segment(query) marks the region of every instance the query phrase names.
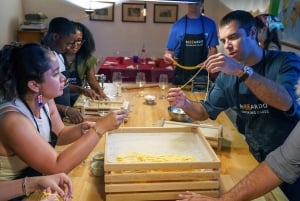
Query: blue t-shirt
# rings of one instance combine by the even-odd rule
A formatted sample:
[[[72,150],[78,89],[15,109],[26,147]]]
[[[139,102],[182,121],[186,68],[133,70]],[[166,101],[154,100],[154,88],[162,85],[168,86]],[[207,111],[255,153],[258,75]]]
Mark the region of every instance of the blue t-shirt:
[[[185,33],[192,34],[199,34],[203,33],[203,26],[205,32],[206,42],[208,47],[213,47],[218,45],[219,43],[217,34],[217,30],[215,22],[211,19],[205,16],[200,16],[199,18],[193,19],[184,16],[173,24],[169,32],[169,36],[168,41],[166,47],[169,51],[170,50],[174,51],[174,56],[177,57],[179,53],[179,51],[180,45],[184,37]],[[186,18],[187,20],[187,27],[186,24]],[[202,22],[204,23],[202,27]],[[185,27],[186,25],[186,29],[185,31]]]
[[[252,67],[254,71],[267,78],[285,87],[288,92],[294,101],[293,107],[290,111],[286,112],[277,109],[263,102],[257,98],[243,82],[240,82],[236,76],[220,73],[218,76],[205,101],[201,101],[211,119],[215,119],[219,113],[229,108],[237,112],[237,114],[245,123],[245,134],[246,140],[249,145],[250,150],[257,160],[261,161],[265,159],[266,155],[282,144],[297,123],[300,117],[300,107],[297,101],[297,96],[295,92],[295,86],[300,76],[300,57],[294,53],[281,52],[277,51],[267,51],[267,53],[261,61]]]

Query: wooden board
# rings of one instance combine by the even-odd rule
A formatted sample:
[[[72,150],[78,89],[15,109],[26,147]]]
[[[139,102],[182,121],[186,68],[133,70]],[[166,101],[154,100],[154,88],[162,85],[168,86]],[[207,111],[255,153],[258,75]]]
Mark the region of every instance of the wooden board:
[[[128,110],[129,108],[129,103],[128,101],[120,100],[93,100],[89,98],[84,96],[85,95],[80,95],[74,104],[74,107],[80,109],[80,111],[82,114],[83,115],[101,115],[101,113],[104,113],[111,110],[125,109]]]
[[[141,198],[147,196],[151,200],[170,200],[175,199],[178,193],[186,190],[203,192],[204,194],[216,196],[219,194],[219,176],[220,161],[215,153],[199,129],[191,127],[171,128],[143,128],[136,127],[132,128],[124,128],[113,131],[106,134],[104,167],[105,175],[104,179],[105,183],[106,201],[116,201],[126,197],[126,200],[146,200]],[[121,163],[117,160],[117,156],[121,154],[131,153],[132,152],[151,154],[166,155],[170,154],[194,156],[195,161],[159,162],[131,162]]]

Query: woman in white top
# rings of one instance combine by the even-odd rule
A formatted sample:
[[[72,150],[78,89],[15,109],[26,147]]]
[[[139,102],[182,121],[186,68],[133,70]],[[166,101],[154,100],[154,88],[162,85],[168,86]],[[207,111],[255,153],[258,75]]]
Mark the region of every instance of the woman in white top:
[[[127,115],[126,110],[119,110],[108,114],[95,122],[84,122],[80,124],[69,126],[65,126],[60,117],[53,99],[63,93],[65,78],[60,72],[58,62],[54,54],[51,50],[45,48],[38,44],[27,44],[22,46],[10,45],[4,46],[0,53],[0,95],[1,99],[0,112],[0,180],[11,180],[28,176],[34,176],[44,174],[51,174],[63,172],[67,173],[83,161],[93,149],[105,132],[118,128],[123,120]],[[61,145],[72,144],[58,154],[53,147],[55,144]]]

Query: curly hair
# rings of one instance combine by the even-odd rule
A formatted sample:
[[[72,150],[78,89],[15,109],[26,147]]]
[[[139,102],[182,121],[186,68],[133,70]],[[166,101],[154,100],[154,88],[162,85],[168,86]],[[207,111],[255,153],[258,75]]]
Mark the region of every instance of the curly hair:
[[[40,45],[40,44],[31,43],[29,44],[13,44],[5,45],[0,51],[0,95],[1,99],[0,102],[10,101],[18,97],[23,98],[28,91],[27,85],[28,81],[33,80],[40,83],[43,82],[43,74],[50,69],[49,60],[51,51]]]
[[[75,26],[75,29],[80,31],[82,33],[84,42],[79,50],[77,54],[77,56],[81,57],[84,61],[85,60],[92,55],[92,54],[95,50],[95,42],[92,34],[88,28],[82,24],[78,22],[74,22]]]

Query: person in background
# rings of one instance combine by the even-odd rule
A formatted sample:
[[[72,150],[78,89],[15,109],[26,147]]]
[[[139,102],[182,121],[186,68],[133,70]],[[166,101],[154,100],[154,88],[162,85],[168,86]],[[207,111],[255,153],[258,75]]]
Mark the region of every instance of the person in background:
[[[75,125],[65,126],[60,117],[53,99],[58,96],[62,95],[66,78],[60,71],[59,64],[54,52],[38,44],[26,44],[22,46],[7,45],[2,48],[0,52],[0,118],[0,180],[12,180],[29,176],[39,176],[42,174],[46,175],[64,172],[65,173],[69,172],[84,160],[97,144],[103,134],[120,126],[127,114],[125,110],[119,110],[109,113],[95,122],[85,122]],[[55,144],[60,145],[71,144],[62,151],[58,153],[54,148]]]
[[[59,63],[60,71],[66,75],[66,70],[65,63],[64,59],[62,55],[64,53],[74,45],[74,41],[76,40],[76,36],[75,27],[72,21],[68,20],[67,18],[61,17],[55,17],[50,21],[47,33],[43,39],[42,39],[41,43],[51,49],[55,54]],[[75,124],[83,122],[83,117],[78,109],[71,107],[70,96],[70,89],[68,84],[64,89],[64,93],[60,96],[55,98],[55,102],[60,115],[62,118],[67,117],[70,121],[70,122]]]
[[[199,0],[199,3],[188,3],[188,11],[186,15],[173,24],[170,30],[165,52],[164,59],[166,63],[170,63],[173,61],[169,58],[174,58],[180,64],[186,66],[195,66],[199,64],[205,60],[208,56],[217,53],[218,38],[216,25],[214,21],[206,16],[201,15],[201,11],[205,0]],[[194,74],[199,70],[185,70],[178,67],[175,67],[173,82],[173,84],[178,85],[182,85],[189,81]],[[203,70],[199,75],[207,76],[207,71]]]
[[[259,43],[264,49],[273,50],[281,50],[281,43],[278,34],[279,31],[283,31],[284,27],[283,23],[279,20],[279,18],[273,15],[269,14],[262,14],[255,17],[256,24],[258,29],[258,39]]]
[[[82,24],[78,22],[74,22],[76,32],[74,44],[63,54],[64,58],[69,81],[70,85],[71,101],[71,105],[73,105],[77,99],[80,93],[93,99],[107,98],[106,97],[95,76],[96,73],[94,68],[97,63],[97,58],[91,54],[95,51],[95,44],[94,39],[90,31]],[[84,81],[87,81],[91,89],[84,88],[83,85]]]
[[[240,118],[245,122],[245,139],[249,146],[250,151],[259,162],[264,161],[267,155],[282,144],[296,125],[300,117],[300,108],[294,88],[300,75],[300,57],[296,54],[291,52],[273,51],[264,50],[257,42],[257,30],[254,18],[249,12],[239,10],[231,12],[223,17],[219,26],[219,33],[220,41],[223,43],[226,54],[220,53],[210,56],[204,63],[204,67],[211,73],[220,72],[213,86],[209,91],[205,100],[200,100],[200,102],[193,102],[188,99],[180,88],[171,88],[168,93],[168,100],[171,106],[181,108],[192,118],[196,120],[216,119],[221,112],[229,108],[235,111]],[[290,200],[300,200],[299,179],[293,185],[283,184],[280,187]]]
[[[56,193],[65,200],[69,200],[72,196],[73,188],[71,179],[67,175],[63,173],[51,175],[45,176],[41,176],[31,177],[20,179],[8,181],[0,181],[0,201],[5,201],[24,195],[28,195],[36,191],[43,191],[49,193]],[[57,196],[54,195],[44,200],[41,201],[48,201],[53,200]]]

